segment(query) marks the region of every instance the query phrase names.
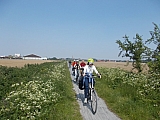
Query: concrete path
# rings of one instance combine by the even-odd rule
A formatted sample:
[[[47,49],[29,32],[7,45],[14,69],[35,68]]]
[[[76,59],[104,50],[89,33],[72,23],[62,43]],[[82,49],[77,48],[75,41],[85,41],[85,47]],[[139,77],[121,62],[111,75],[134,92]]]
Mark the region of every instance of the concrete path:
[[[84,99],[84,90],[80,90],[78,87],[77,83],[76,83],[72,80],[74,80],[74,76],[73,78],[71,68],[69,68],[71,75],[71,77],[73,85],[73,90],[75,91],[77,96],[77,100],[80,106],[80,112],[83,117],[83,120],[120,120],[120,118],[118,118],[115,114],[110,111],[109,110],[106,105],[104,101],[100,98],[99,97],[97,98],[98,100],[97,112],[94,115],[92,112],[90,108],[90,107],[89,103],[85,104],[83,103]]]

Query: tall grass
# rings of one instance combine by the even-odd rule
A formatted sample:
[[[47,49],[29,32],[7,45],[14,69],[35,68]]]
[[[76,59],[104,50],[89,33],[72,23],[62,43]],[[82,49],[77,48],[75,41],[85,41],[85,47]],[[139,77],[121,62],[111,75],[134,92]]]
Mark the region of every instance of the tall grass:
[[[43,119],[51,120],[76,119],[82,119],[79,110],[78,104],[75,99],[74,96],[75,93],[72,90],[72,85],[69,71],[68,70],[66,62],[51,62],[49,63],[45,63],[38,65],[39,64],[31,65],[29,64],[22,68],[10,68],[2,67],[1,65],[0,72],[0,77],[2,78],[0,82],[0,85],[3,86],[3,92],[1,92],[0,97],[1,95],[0,104],[0,118],[6,120],[4,119],[13,120],[13,119],[20,120],[24,120],[28,119],[33,120],[37,119],[38,120],[45,120]]]
[[[98,68],[99,70],[102,74],[102,78],[101,80],[97,80],[96,85],[96,89],[98,93],[98,95],[104,99],[109,107],[112,111],[118,114],[118,116],[124,120],[156,120],[160,119],[160,80],[158,77],[152,78],[146,75],[142,74],[138,74],[130,73],[123,71],[119,69],[111,68]]]

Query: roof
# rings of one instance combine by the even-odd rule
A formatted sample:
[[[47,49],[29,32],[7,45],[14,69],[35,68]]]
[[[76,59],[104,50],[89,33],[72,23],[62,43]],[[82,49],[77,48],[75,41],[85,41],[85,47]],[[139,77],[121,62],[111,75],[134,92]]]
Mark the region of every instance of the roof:
[[[40,58],[42,57],[32,54],[24,56],[25,57],[33,57]]]

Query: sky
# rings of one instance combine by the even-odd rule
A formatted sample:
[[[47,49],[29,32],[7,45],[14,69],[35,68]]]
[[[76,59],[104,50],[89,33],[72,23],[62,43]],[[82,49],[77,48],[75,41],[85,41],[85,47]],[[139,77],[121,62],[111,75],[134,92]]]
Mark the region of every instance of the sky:
[[[160,0],[0,0],[0,56],[19,54],[23,56],[33,54],[43,57],[72,58],[78,58],[85,59],[89,58],[104,59],[112,59],[116,60],[120,59],[126,59],[128,58],[117,57],[120,51],[116,42],[116,40],[124,41],[123,36],[128,35],[131,42],[137,33],[142,36],[143,39],[146,40],[151,37],[149,31],[152,31],[154,28],[153,22],[160,26]]]

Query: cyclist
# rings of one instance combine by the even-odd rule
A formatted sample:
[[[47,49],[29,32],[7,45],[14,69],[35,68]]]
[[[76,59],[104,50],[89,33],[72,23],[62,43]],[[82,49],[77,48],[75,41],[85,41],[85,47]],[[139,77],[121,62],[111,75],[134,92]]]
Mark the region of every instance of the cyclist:
[[[75,81],[77,81],[78,77],[76,76],[79,76],[79,68],[80,70],[79,60],[76,60],[76,62],[74,66],[75,70],[74,68],[75,73],[74,71],[75,75]]]
[[[74,66],[76,62],[76,61],[75,59],[72,63],[72,67],[74,67]]]
[[[72,68],[73,76],[75,76],[75,68],[74,67],[76,63],[75,59],[72,63]]]
[[[81,63],[80,62],[80,67],[81,77],[83,75],[83,71],[85,66],[86,66],[86,64],[83,59]]]
[[[100,79],[101,77],[101,76],[94,65],[93,64],[94,61],[91,57],[89,60],[88,58],[88,63],[87,64],[84,68],[84,72],[83,75],[84,77],[86,73],[92,74],[94,70],[94,72],[99,76]],[[89,96],[88,97],[89,91],[89,78],[85,77],[84,78],[84,89],[85,87],[84,94],[85,96],[84,103],[87,103],[87,99]]]

